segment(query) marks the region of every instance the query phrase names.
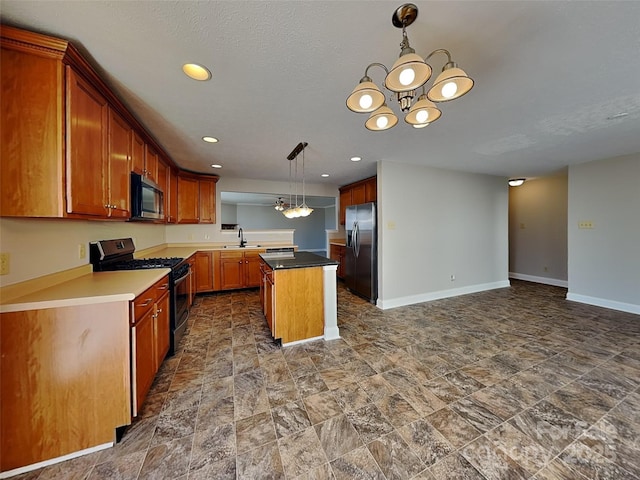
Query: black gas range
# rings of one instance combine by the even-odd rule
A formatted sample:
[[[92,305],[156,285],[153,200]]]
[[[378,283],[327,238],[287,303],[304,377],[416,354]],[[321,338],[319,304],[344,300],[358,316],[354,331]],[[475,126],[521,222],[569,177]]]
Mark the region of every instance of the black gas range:
[[[177,257],[163,258],[134,258],[135,246],[131,238],[104,240],[90,243],[90,261],[95,272],[103,271],[130,270],[158,268],[170,268],[169,278],[170,298],[170,349],[167,355],[173,355],[175,350],[186,330],[189,312],[189,300],[191,296],[190,266],[186,259]]]

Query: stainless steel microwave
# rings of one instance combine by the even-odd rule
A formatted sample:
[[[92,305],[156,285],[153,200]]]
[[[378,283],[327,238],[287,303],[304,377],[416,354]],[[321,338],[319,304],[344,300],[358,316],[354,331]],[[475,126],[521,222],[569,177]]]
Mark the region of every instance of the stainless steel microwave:
[[[160,187],[153,181],[136,173],[132,172],[131,175],[131,220],[149,220],[164,219],[164,194]]]

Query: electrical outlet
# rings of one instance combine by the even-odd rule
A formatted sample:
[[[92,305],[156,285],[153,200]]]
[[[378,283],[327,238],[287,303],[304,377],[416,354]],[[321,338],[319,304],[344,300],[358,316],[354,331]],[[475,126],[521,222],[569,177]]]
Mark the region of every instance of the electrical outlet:
[[[390,230],[395,230],[396,228],[396,223],[394,221],[391,221],[387,222],[387,229]]]
[[[450,281],[453,281],[451,282],[455,281],[455,276],[456,275],[452,274],[450,276]]]
[[[79,259],[85,259],[86,257],[86,246],[84,243],[78,245],[78,253]]]
[[[546,266],[544,266],[543,269],[544,272],[548,272],[548,267]]]
[[[10,273],[10,257],[9,253],[0,253],[0,275],[6,275]]]
[[[210,235],[209,234],[205,234],[204,237],[205,240],[209,240],[210,239]]]
[[[594,227],[594,223],[591,221],[579,221],[578,224],[578,228],[581,229],[593,229]]]

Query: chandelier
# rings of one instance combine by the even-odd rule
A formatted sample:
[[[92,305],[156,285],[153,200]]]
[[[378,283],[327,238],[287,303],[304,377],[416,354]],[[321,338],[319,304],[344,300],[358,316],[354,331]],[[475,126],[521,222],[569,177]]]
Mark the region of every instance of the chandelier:
[[[304,150],[308,143],[306,142],[300,142],[287,157],[289,161],[289,207],[282,211],[283,215],[288,218],[308,217],[314,210],[306,205],[305,188],[305,177],[304,173],[305,169],[304,156]],[[302,203],[298,205],[298,188],[297,184],[298,170],[298,156],[302,151],[302,175],[301,179],[302,187]],[[292,203],[293,196],[292,191],[292,165],[295,160],[295,174],[293,183],[295,186],[295,204]],[[284,206],[283,201],[280,206]],[[277,206],[276,210],[281,210]]]
[[[395,95],[402,111],[406,113],[405,122],[416,128],[423,128],[436,121],[443,114],[434,102],[447,102],[462,96],[473,88],[474,82],[451,58],[451,54],[446,49],[435,49],[423,60],[410,45],[405,28],[414,22],[418,14],[418,9],[415,4],[408,3],[397,8],[392,17],[392,22],[395,27],[402,29],[401,53],[399,59],[395,62],[390,70],[382,63],[372,63],[365,69],[365,74],[345,102],[350,111],[358,113],[371,113],[364,126],[368,129],[374,131],[388,130],[397,124],[398,118],[385,102],[385,95],[368,75],[370,67],[381,67],[386,73],[384,87]],[[425,94],[425,85],[431,77],[432,67],[426,63],[432,56],[439,53],[447,55],[447,62],[429,90]],[[421,93],[416,102],[411,104],[419,88]]]

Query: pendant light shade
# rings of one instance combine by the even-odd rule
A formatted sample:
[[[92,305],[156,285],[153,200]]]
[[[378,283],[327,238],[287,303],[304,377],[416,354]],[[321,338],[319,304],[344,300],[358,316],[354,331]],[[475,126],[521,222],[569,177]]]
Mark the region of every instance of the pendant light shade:
[[[387,75],[384,82],[387,89],[394,92],[400,92],[417,89],[428,81],[431,76],[432,68],[418,55],[414,53],[407,53],[399,58],[394,64],[391,70]]]
[[[433,102],[429,101],[425,93],[419,97],[417,102],[413,105],[405,117],[405,121],[410,124],[415,126],[419,126],[432,123],[438,119],[439,119],[442,113]]]
[[[470,91],[474,84],[474,81],[461,69],[453,62],[449,62],[444,68],[442,72],[436,79],[432,87],[429,91],[427,95],[429,99],[435,102],[446,102],[460,97]]]
[[[398,121],[398,119],[391,109],[385,104],[369,115],[369,119],[364,123],[366,128],[373,131],[380,131],[389,129],[396,125]]]
[[[358,113],[368,113],[374,111],[384,104],[385,97],[375,83],[363,79],[354,89],[347,99],[346,104],[351,111]]]

